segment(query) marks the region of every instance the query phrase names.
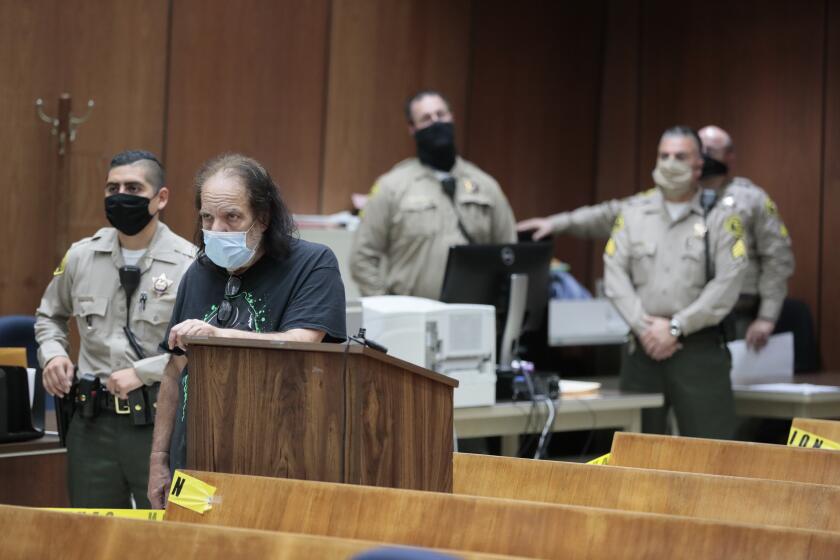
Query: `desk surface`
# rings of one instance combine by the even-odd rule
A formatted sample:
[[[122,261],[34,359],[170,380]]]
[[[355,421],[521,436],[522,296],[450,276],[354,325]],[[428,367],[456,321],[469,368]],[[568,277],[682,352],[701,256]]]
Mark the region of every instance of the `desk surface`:
[[[814,418],[840,418],[840,391],[816,393],[801,393],[770,391],[750,389],[734,389],[736,412],[742,416],[789,419],[797,417]],[[840,387],[840,372],[822,372],[824,373],[799,374],[794,376],[793,382],[798,384],[803,383]]]

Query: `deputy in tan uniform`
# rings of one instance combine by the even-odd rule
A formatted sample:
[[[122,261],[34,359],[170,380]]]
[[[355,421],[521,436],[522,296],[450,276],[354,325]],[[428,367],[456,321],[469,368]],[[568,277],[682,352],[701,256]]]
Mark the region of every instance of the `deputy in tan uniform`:
[[[476,166],[456,155],[453,116],[445,99],[438,92],[422,91],[407,101],[406,112],[410,132],[416,140],[418,157],[403,161],[376,181],[363,213],[363,218],[355,237],[350,266],[353,277],[363,296],[388,294],[409,295],[436,299],[440,297],[449,247],[469,243],[512,243],[516,241],[515,222],[509,203],[495,180]]]
[[[735,208],[741,214],[749,259],[741,294],[731,316],[725,322],[728,338],[744,338],[750,347],[757,350],[762,348],[773,331],[787,293],[787,282],[794,270],[794,260],[789,233],[782,220],[775,204],[765,192],[748,179],[729,175],[735,159],[734,147],[728,133],[716,126],[707,126],[699,131],[704,151],[704,165],[701,183],[703,187],[716,190],[720,204]],[[517,224],[520,231],[534,230],[533,237],[539,239],[551,234],[568,234],[585,238],[607,238],[614,222],[624,203],[633,203],[646,197],[647,193],[642,193],[620,200],[614,199],[603,203],[553,215],[546,218],[533,218]]]
[[[118,153],[111,162],[105,189],[105,212],[113,228],[102,228],[92,236],[74,243],[58,266],[37,310],[36,335],[45,388],[51,395],[68,396],[76,405],[66,438],[68,453],[68,483],[72,507],[130,508],[132,494],[138,507],[149,507],[146,493],[156,391],[170,356],[157,348],[166,332],[181,277],[194,258],[194,245],[175,234],[159,220],[159,213],[167,205],[169,194],[162,166],[152,153],[140,151]],[[69,356],[68,320],[75,316],[81,340],[77,371]],[[125,284],[137,283],[129,302],[121,284],[120,269],[125,266],[137,266],[123,270]]]
[[[725,205],[713,206],[698,186],[703,164],[700,141],[692,129],[676,126],[664,132],[659,145],[657,165],[653,175],[657,190],[624,204],[606,246],[604,256],[606,293],[632,329],[633,337],[621,370],[621,389],[665,393],[665,408],[644,410],[643,429],[647,432],[664,433],[667,408],[673,407],[681,435],[712,438],[732,438],[735,426],[734,404],[729,376],[731,360],[718,325],[736,303],[747,264],[747,251],[740,214]]]

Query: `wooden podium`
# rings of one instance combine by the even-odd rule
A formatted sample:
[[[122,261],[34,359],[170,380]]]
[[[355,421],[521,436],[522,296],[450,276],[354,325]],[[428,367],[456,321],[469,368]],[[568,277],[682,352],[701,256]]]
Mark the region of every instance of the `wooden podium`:
[[[202,337],[190,337],[189,341],[189,376],[187,406],[187,469],[446,492],[452,491],[453,437],[453,391],[458,383],[451,378],[355,344],[323,344]]]

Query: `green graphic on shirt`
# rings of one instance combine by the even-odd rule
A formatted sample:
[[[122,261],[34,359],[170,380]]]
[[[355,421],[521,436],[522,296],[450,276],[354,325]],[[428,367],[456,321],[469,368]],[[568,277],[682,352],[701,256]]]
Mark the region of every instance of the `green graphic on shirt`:
[[[253,332],[261,333],[265,332],[268,319],[268,305],[261,299],[255,296],[251,293],[246,291],[228,299],[233,306],[237,305],[237,300],[242,299],[246,304],[249,317],[245,324],[247,324]],[[205,322],[209,322],[217,315],[220,306],[214,303],[202,319]]]
[[[188,381],[189,373],[183,375],[182,379],[182,383],[183,393],[184,397],[182,407],[181,421],[184,422],[186,417],[187,394],[188,390]]]

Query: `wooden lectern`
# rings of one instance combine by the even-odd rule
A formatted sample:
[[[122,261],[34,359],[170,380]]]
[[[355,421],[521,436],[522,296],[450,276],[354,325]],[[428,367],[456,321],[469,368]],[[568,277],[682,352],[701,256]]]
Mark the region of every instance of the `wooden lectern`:
[[[187,469],[446,492],[452,491],[453,421],[453,391],[458,381],[360,345],[306,343],[203,337],[190,337],[189,342],[189,367],[187,435]]]

